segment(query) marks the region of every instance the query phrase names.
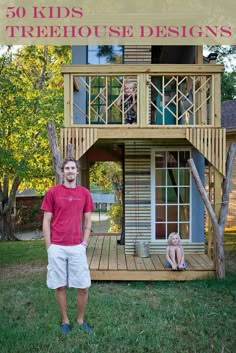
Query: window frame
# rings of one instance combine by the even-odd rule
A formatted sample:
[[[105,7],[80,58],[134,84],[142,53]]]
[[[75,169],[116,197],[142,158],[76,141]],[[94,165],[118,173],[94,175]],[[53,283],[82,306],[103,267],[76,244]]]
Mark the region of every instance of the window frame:
[[[189,205],[189,238],[185,239],[181,238],[183,243],[192,243],[192,226],[191,228],[192,220],[192,176],[189,168],[183,167],[179,167],[179,160],[177,167],[173,167],[178,170],[178,176],[180,170],[189,170],[189,186],[182,186],[178,179],[177,187],[189,187],[189,203],[181,203],[178,199],[176,203],[168,203],[167,198],[163,204],[163,207],[165,207],[165,219],[163,223],[165,227],[165,239],[156,239],[156,206],[159,204],[156,201],[156,187],[161,187],[161,185],[157,186],[156,183],[156,169],[157,171],[155,160],[157,152],[158,153],[172,151],[178,152],[184,151],[189,152],[189,158],[192,158],[192,149],[185,147],[178,147],[172,146],[174,147],[164,147],[166,148],[156,147],[151,149],[151,210],[151,241],[155,242],[160,243],[166,242],[168,237],[167,230],[167,225],[173,223],[171,224],[176,224],[176,222],[168,222],[167,213],[166,211],[168,206],[177,205],[177,226],[180,230],[180,225],[184,223],[180,221],[180,215],[178,210],[180,209],[181,205]],[[166,179],[166,183],[162,186],[167,189],[168,184]],[[166,165],[163,170],[167,171],[168,169]]]

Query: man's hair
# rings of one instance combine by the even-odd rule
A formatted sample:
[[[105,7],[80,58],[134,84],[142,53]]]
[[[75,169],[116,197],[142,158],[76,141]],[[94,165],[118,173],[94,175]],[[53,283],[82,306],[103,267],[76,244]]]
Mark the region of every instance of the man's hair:
[[[79,169],[79,162],[73,158],[72,157],[70,158],[66,158],[63,162],[61,168],[62,172],[64,171],[65,165],[69,162],[74,162],[76,166],[77,169]]]

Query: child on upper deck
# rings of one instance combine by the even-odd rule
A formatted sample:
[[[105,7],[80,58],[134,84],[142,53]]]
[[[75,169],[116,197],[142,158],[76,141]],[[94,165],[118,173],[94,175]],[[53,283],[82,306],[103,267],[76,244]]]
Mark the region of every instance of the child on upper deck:
[[[125,83],[119,97],[117,101],[117,105],[121,106],[124,105],[124,110],[125,118],[124,123],[127,124],[132,124],[137,122],[137,107],[136,94],[135,87],[134,83],[130,82],[126,82],[128,83]],[[124,90],[124,95],[123,93]]]

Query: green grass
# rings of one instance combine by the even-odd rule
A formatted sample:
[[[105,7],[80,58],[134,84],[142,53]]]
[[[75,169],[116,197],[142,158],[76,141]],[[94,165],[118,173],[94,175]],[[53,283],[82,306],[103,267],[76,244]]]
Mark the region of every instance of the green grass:
[[[9,242],[0,242],[0,266],[4,266],[24,264],[33,265],[45,264],[47,261],[47,255],[45,249],[45,244],[43,239],[38,240],[19,241]]]
[[[89,301],[85,318],[95,329],[96,336],[91,336],[85,333],[77,331],[75,325],[76,314],[75,289],[68,290],[68,309],[73,331],[67,336],[63,336],[59,331],[60,318],[55,301],[54,291],[47,289],[45,284],[46,266],[46,257],[43,240],[0,243],[0,349],[1,353],[149,353],[235,353],[236,341],[235,329],[236,325],[235,311],[236,307],[236,273],[235,249],[227,251],[227,275],[225,280],[219,281],[215,279],[181,282],[93,282],[90,292]],[[39,265],[45,265],[43,272],[33,271]],[[14,266],[15,271],[5,271],[8,266]],[[26,272],[23,268],[32,269]],[[6,269],[1,273],[1,267]]]

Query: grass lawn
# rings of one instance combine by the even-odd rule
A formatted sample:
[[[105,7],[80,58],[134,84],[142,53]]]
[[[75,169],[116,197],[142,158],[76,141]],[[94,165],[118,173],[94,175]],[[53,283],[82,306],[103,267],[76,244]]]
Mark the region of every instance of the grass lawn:
[[[47,289],[45,284],[46,266],[46,257],[43,240],[4,242],[0,243],[0,353],[7,353],[114,353],[234,353],[236,345],[236,309],[236,262],[235,258],[236,250],[234,244],[227,244],[227,275],[225,280],[219,281],[215,279],[181,282],[93,282],[90,292],[89,300],[85,319],[94,327],[96,335],[90,335],[76,330],[75,323],[76,314],[75,289],[68,289],[68,309],[71,320],[72,330],[69,335],[63,336],[59,331],[60,319],[54,297],[54,291]],[[235,238],[230,234],[230,241],[235,242]]]

